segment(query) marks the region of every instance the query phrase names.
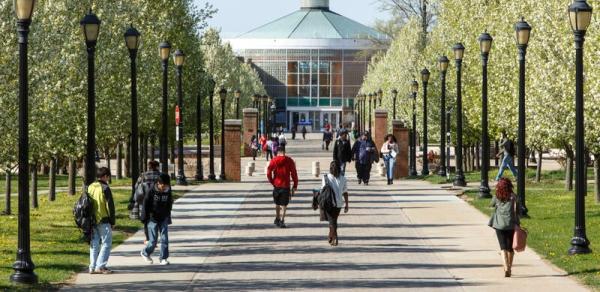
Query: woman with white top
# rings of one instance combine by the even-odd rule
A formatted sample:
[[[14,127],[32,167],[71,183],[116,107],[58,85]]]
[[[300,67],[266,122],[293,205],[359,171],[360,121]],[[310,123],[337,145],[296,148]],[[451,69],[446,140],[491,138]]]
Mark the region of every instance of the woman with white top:
[[[394,173],[394,169],[396,162],[396,157],[399,151],[399,147],[393,134],[388,134],[385,139],[387,141],[383,145],[381,149],[381,153],[382,153],[385,165],[387,177],[387,184],[389,185],[393,184]]]
[[[329,210],[321,210],[321,221],[329,221],[329,244],[333,246],[338,246],[337,229],[337,220],[342,208],[344,208],[344,213],[347,213],[349,208],[348,201],[348,196],[347,181],[344,175],[341,174],[341,167],[338,161],[332,161],[330,165],[330,172],[322,178],[322,188],[327,184],[331,187],[335,195],[336,208]]]

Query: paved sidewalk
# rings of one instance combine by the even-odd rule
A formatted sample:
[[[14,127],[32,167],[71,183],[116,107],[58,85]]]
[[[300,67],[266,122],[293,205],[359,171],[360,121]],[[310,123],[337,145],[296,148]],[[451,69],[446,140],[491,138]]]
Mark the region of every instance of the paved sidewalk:
[[[350,186],[350,212],[340,216],[339,247],[331,247],[327,242],[327,224],[319,221],[318,214],[310,208],[312,198],[309,192],[321,182],[310,175],[310,165],[313,160],[321,161],[321,168],[327,168],[331,152],[324,153],[315,141],[293,141],[288,149],[296,159],[301,175],[301,192],[293,199],[286,222],[288,229],[278,229],[273,225],[274,213],[269,186],[261,173],[265,163],[259,159],[255,176],[245,177],[242,183],[207,184],[196,187],[175,203],[173,224],[170,228],[171,266],[145,264],[139,254],[144,234],[140,232],[114,250],[109,263],[116,273],[112,275],[77,275],[74,285],[64,290],[133,291],[139,290],[188,291],[343,290],[470,291],[587,291],[583,287],[562,272],[547,264],[530,250],[516,255],[512,279],[504,278],[495,235],[486,224],[489,219],[448,191],[419,181],[400,181],[390,187],[373,171],[374,182],[367,187],[356,183],[352,166],[348,171]]]

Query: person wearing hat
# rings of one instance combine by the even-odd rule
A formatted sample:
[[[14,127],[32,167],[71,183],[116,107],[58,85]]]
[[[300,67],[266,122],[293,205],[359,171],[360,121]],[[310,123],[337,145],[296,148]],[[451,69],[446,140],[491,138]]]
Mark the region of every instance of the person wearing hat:
[[[352,158],[352,152],[350,142],[348,138],[348,131],[345,129],[341,129],[339,132],[339,137],[336,141],[334,145],[333,152],[333,160],[337,161],[340,167],[342,175],[345,175],[346,163],[351,162]]]
[[[377,158],[377,152],[376,147],[369,135],[369,132],[364,132],[359,140],[355,142],[352,148],[352,152],[354,155],[354,159],[356,162],[356,166],[358,182],[360,185],[363,181],[367,186],[370,179],[370,175],[372,164]]]

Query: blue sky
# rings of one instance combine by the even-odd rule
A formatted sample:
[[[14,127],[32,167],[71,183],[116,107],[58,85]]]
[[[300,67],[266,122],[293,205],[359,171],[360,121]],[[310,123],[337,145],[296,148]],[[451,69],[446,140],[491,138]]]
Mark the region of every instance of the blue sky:
[[[209,21],[209,25],[213,27],[221,28],[223,38],[234,37],[273,20],[299,9],[300,4],[300,0],[213,0],[209,2],[220,11]],[[376,19],[386,19],[388,15],[378,10],[378,3],[374,0],[330,0],[330,6],[331,10],[362,23],[371,26],[373,25]],[[206,0],[194,0],[198,6],[203,6]]]

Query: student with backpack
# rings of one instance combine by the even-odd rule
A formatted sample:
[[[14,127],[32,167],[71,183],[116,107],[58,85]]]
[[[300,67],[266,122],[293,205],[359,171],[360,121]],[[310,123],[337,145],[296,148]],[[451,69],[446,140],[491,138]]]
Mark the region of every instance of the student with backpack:
[[[106,267],[108,262],[112,246],[112,231],[115,225],[115,208],[112,193],[108,184],[110,177],[110,171],[107,167],[102,167],[97,170],[97,181],[88,186],[87,191],[89,197],[92,203],[95,222],[92,229],[92,235],[90,245],[90,257],[89,274],[110,274],[113,272]]]
[[[141,218],[146,223],[148,232],[148,239],[146,247],[141,252],[142,258],[148,263],[153,263],[151,256],[157,246],[159,235],[160,237],[160,255],[159,259],[161,265],[169,265],[168,259],[169,255],[168,244],[168,225],[170,224],[173,201],[172,193],[170,183],[170,178],[168,174],[160,174],[156,184],[152,188],[144,198]]]
[[[252,152],[254,162],[256,159],[257,153],[259,148],[259,144],[256,135],[253,135],[250,141],[250,148]]]
[[[134,219],[139,218],[141,219],[141,214],[143,207],[143,202],[144,198],[155,185],[161,173],[159,170],[159,163],[153,160],[149,162],[150,170],[141,175],[135,185],[134,192],[132,195],[128,208],[131,210],[130,214],[130,218]],[[142,220],[144,223],[144,233],[146,238],[144,244],[149,240],[148,235],[147,224]]]
[[[504,172],[506,168],[510,169],[514,177],[517,177],[518,172],[514,165],[515,147],[513,141],[508,138],[506,133],[503,129],[502,133],[502,137],[500,145],[503,150],[503,154],[504,156],[498,173],[495,179],[497,182],[502,177]],[[500,155],[498,153],[498,158]]]
[[[344,208],[344,213],[347,213],[349,208],[348,199],[348,195],[347,180],[341,171],[341,167],[338,161],[335,160],[330,163],[330,173],[323,176],[321,191],[319,195],[318,202],[320,210],[320,217],[321,221],[329,221],[329,230],[328,241],[331,246],[338,246],[338,236],[337,231],[338,227],[337,222],[339,216],[342,208]]]

